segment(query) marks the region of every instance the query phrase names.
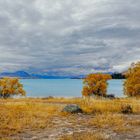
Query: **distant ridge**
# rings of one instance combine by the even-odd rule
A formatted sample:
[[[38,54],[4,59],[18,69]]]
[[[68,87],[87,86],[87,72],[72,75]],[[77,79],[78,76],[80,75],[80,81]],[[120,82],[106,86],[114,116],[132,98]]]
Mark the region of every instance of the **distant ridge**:
[[[30,74],[24,71],[17,71],[15,72],[6,72],[0,73],[0,78],[7,77],[15,77],[23,79],[82,79],[86,77],[86,75],[82,75],[70,76],[61,76],[53,75],[55,76],[51,75],[49,75],[42,73],[38,74],[32,73],[34,74]],[[109,73],[107,74],[111,74],[113,79],[124,79],[125,77],[123,73]]]
[[[3,77],[12,77],[25,78],[30,78],[31,76],[31,75],[24,71],[19,71],[15,72],[11,73],[13,72],[6,72],[0,73],[0,77],[2,78]]]
[[[71,78],[68,76],[52,76],[41,74],[30,74],[24,71],[18,71],[14,72],[6,72],[0,73],[0,78],[7,77],[15,77],[23,79],[62,79]]]

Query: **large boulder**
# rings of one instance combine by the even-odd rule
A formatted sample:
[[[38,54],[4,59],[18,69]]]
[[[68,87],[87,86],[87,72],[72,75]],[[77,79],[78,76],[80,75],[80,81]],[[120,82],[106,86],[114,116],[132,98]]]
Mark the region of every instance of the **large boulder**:
[[[78,105],[74,104],[70,104],[66,106],[65,106],[62,111],[62,112],[75,113],[82,113],[83,111],[82,110]]]

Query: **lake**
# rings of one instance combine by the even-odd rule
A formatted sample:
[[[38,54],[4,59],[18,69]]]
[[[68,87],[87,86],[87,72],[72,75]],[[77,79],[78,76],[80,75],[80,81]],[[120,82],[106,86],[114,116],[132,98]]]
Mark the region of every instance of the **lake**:
[[[26,90],[28,98],[29,97],[45,97],[49,96],[64,97],[80,97],[81,95],[82,86],[83,86],[82,80],[78,79],[22,79],[21,82],[23,85],[25,90]],[[122,97],[123,95],[123,80],[111,80],[107,82],[109,83],[108,87],[108,94],[113,94],[117,97]]]

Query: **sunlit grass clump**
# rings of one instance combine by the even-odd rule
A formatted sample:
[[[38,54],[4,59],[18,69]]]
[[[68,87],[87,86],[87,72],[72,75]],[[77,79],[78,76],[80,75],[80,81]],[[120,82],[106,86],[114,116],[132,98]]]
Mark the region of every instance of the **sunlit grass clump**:
[[[113,112],[116,113],[114,112],[121,113],[122,111],[122,107],[125,106],[130,105],[132,107],[133,113],[140,113],[140,101],[135,99],[120,99],[108,100],[94,99],[90,99],[90,101],[84,101],[80,103],[82,104],[80,104],[84,111],[88,113],[95,113],[99,112],[97,113]]]
[[[53,125],[51,121],[52,117],[53,116],[57,114],[61,108],[60,106],[56,105],[51,105],[39,103],[27,102],[15,102],[9,99],[7,102],[5,100],[4,103],[1,99],[0,110],[0,136],[5,136],[14,134],[22,132],[24,132],[25,129],[30,129],[35,130],[41,128],[49,127]]]

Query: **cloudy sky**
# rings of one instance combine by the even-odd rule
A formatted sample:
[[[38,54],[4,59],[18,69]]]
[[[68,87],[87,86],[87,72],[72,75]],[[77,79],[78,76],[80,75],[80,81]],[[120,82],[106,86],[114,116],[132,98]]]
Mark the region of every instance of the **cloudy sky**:
[[[52,73],[61,75],[78,74],[85,74],[98,71],[123,71],[133,62],[140,60],[140,0],[64,0],[0,0],[0,71],[10,71],[25,70],[29,72],[39,72]]]

